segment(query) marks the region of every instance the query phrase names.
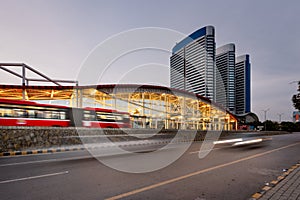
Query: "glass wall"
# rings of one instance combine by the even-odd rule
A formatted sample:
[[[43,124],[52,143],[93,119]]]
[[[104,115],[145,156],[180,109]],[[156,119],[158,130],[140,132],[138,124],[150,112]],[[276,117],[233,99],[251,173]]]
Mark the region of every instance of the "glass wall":
[[[157,91],[153,89],[136,88],[132,89],[128,88],[98,89],[92,89],[91,88],[82,90],[82,106],[97,107],[113,109],[130,113],[132,125],[133,128],[154,128],[177,129],[210,130],[230,130],[235,129],[236,121],[234,117],[233,117],[223,109],[193,95],[193,94],[176,92],[176,95],[169,90],[165,90],[157,89]]]

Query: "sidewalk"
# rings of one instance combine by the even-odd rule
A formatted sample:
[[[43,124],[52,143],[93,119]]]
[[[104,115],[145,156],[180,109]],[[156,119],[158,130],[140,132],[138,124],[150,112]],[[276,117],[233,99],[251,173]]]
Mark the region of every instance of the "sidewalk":
[[[262,190],[261,192],[257,193],[252,196],[252,199],[267,200],[300,200],[300,164],[298,163],[285,172],[274,181],[271,182],[269,186],[265,186]]]

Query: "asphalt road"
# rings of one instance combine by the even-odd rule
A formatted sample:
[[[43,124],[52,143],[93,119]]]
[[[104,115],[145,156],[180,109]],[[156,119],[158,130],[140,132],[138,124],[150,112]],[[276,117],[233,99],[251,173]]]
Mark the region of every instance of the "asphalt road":
[[[259,191],[264,184],[274,179],[282,173],[282,169],[288,168],[300,160],[300,133],[275,136],[268,145],[239,147],[241,148],[216,147],[206,157],[199,159],[198,152],[202,143],[196,142],[177,160],[167,167],[153,172],[143,173],[129,173],[118,171],[106,166],[93,157],[86,151],[69,152],[49,154],[6,157],[0,158],[0,199],[98,199],[189,199],[193,200],[216,199],[249,199],[253,193]],[[114,160],[120,166],[130,160],[132,155],[123,155],[107,156],[102,159],[106,161]],[[148,166],[152,164],[141,157],[141,162],[135,164],[141,166]],[[166,152],[173,150],[169,148]]]

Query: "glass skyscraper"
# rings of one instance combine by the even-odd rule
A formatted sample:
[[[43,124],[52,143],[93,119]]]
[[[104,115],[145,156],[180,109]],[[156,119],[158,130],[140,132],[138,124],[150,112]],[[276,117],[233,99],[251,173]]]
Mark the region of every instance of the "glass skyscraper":
[[[172,50],[172,55],[170,59],[170,80],[171,88],[175,88],[184,90],[195,93],[208,98],[214,101],[216,100],[216,84],[215,61],[215,31],[213,26],[206,26],[194,32],[176,44]]]
[[[250,56],[246,54],[247,55],[242,55],[238,57],[236,57],[235,71],[235,75],[236,99],[236,114],[242,114],[247,113],[251,111],[251,80],[250,82],[251,75],[250,66],[251,68],[250,61]]]
[[[215,37],[215,30],[213,26],[207,26],[197,30],[179,42],[173,47],[170,59],[170,86],[173,88],[184,90],[198,94],[211,100],[218,103],[232,113],[237,114],[243,114],[251,112],[251,81],[250,60],[249,55],[243,55],[235,58],[235,45],[231,43],[220,47],[216,50]]]
[[[216,68],[217,66],[216,75],[216,102],[221,105],[225,108],[229,110],[230,112],[235,113],[235,86],[236,88],[235,81],[235,45],[231,43],[217,48],[216,53]]]

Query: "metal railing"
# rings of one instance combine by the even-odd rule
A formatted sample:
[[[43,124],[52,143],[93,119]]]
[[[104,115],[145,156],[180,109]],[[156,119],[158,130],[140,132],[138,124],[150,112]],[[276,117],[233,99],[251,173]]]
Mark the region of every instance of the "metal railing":
[[[49,78],[49,77],[42,73],[23,63],[0,63],[0,69],[9,73],[21,79],[22,79],[22,86],[28,86],[30,82],[30,81],[35,82],[49,82],[54,84],[58,86],[63,86],[59,83],[72,83],[76,84],[77,87],[78,85],[78,81],[70,80],[58,80]],[[41,77],[43,77],[39,79],[40,78],[30,78],[26,77],[26,70],[28,70]],[[9,69],[11,67],[18,67],[22,68],[22,73],[20,74],[16,72]]]

